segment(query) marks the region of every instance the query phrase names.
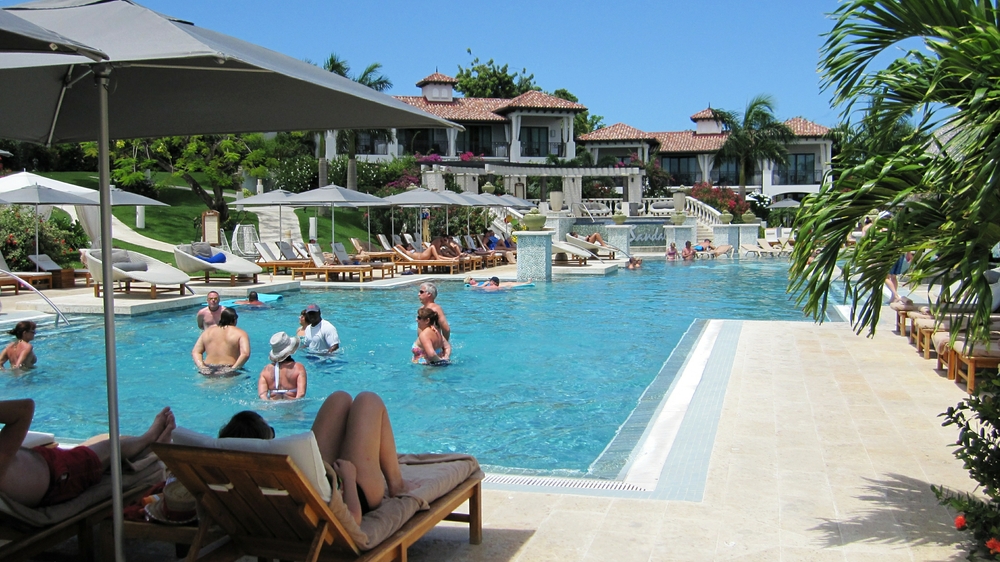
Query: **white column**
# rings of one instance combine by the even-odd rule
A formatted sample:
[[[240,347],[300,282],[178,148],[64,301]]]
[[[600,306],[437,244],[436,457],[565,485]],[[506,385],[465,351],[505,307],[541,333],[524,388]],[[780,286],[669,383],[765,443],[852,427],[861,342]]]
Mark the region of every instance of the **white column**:
[[[772,189],[772,175],[774,167],[773,161],[765,160],[761,169],[761,176],[762,174],[761,183],[762,193],[771,197]]]
[[[575,115],[571,115],[566,118],[568,134],[566,148],[566,158],[570,159],[575,158],[576,154],[575,143],[574,121]]]
[[[446,132],[448,143],[448,151],[447,156],[451,157],[455,157],[457,155],[456,150],[457,135],[458,133],[457,129],[451,128],[447,128]]]
[[[563,184],[564,202],[574,216],[579,216],[580,212],[579,205],[582,201],[582,176],[563,176]]]
[[[337,155],[337,146],[336,142],[337,134],[337,130],[329,130],[325,132],[326,138],[326,142],[325,159],[330,160],[335,159]]]
[[[397,157],[399,156],[399,142],[398,133],[397,129],[391,129],[391,139],[388,146],[388,151],[390,158]]]
[[[521,150],[519,138],[520,132],[521,117],[515,114],[511,116],[511,129],[510,152],[510,157],[511,161],[519,161],[521,157]]]

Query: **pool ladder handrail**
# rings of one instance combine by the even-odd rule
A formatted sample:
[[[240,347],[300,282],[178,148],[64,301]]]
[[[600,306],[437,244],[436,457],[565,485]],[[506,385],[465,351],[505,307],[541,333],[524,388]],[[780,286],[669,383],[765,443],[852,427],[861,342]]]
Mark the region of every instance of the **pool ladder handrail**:
[[[54,302],[47,297],[40,291],[25,280],[12,272],[0,269],[0,273],[4,273],[9,275],[15,279],[24,287],[34,292],[42,298],[56,312],[57,316],[55,323],[58,327],[58,321],[61,317],[68,326],[70,324],[69,320],[55,304]]]

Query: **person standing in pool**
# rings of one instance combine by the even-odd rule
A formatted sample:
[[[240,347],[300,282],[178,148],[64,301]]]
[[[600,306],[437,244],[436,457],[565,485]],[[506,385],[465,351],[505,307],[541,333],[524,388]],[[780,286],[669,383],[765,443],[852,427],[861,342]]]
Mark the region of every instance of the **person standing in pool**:
[[[249,337],[245,331],[237,327],[238,314],[233,310],[227,308],[222,310],[218,324],[207,328],[200,336],[192,350],[192,358],[199,371],[206,376],[233,376],[248,361],[251,352]]]
[[[439,326],[442,334],[446,340],[450,340],[450,326],[443,310],[441,306],[434,301],[439,293],[435,283],[427,282],[420,285],[418,289],[418,298],[422,307],[433,311],[437,314]],[[418,335],[420,330],[418,326]]]
[[[440,327],[438,314],[429,308],[421,307],[417,313],[418,336],[412,347],[413,363],[436,365],[447,364],[450,359],[451,347],[447,339],[443,337]]]
[[[246,305],[256,307],[266,306],[266,303],[259,300],[258,292],[254,291],[250,291],[246,299],[238,301],[234,301],[234,304]]]
[[[258,396],[263,399],[268,400],[296,399],[306,397],[307,377],[304,365],[295,361],[291,356],[297,349],[299,345],[299,338],[290,337],[286,332],[277,332],[270,339],[271,350],[269,356],[271,363],[263,368],[258,378]]]
[[[681,252],[681,256],[684,261],[693,261],[696,257],[696,252],[692,246],[690,241],[686,241],[684,247]]]
[[[32,344],[36,331],[36,324],[32,321],[21,321],[16,324],[14,328],[6,333],[16,337],[15,341],[7,346],[0,355],[0,370],[4,370],[4,365],[9,361],[11,369],[17,369],[35,366],[37,359]]]
[[[220,296],[218,292],[214,291],[210,291],[207,295],[207,307],[201,309],[197,314],[196,319],[198,327],[203,330],[210,326],[217,325],[219,321],[222,312],[225,308],[220,305]]]
[[[305,327],[302,338],[309,351],[315,353],[332,353],[338,350],[340,345],[339,335],[335,327],[328,321],[322,319],[320,307],[314,304],[309,304],[305,310],[305,317],[307,324]]]

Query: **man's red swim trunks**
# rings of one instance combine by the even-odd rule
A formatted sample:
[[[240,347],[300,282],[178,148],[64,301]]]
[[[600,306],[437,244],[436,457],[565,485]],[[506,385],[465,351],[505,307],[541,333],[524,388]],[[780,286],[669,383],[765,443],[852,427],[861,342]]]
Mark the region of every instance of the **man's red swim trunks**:
[[[48,466],[50,474],[50,480],[48,489],[40,504],[44,506],[66,502],[78,496],[101,480],[104,471],[99,457],[89,447],[81,446],[70,449],[63,449],[56,447],[39,446],[32,449],[44,459]]]

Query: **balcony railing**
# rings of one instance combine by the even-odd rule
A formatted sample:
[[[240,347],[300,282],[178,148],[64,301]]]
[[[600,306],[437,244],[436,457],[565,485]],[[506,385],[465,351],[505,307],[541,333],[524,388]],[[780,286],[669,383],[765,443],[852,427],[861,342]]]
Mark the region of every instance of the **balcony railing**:
[[[533,143],[521,142],[521,157],[546,157],[550,155],[554,155],[558,157],[565,157],[565,143],[561,142],[539,143]]]
[[[702,175],[701,172],[686,172],[684,173],[671,173],[668,185],[673,186],[692,186],[697,183],[701,182]]]
[[[822,183],[823,173],[821,168],[816,170],[775,170],[772,174],[772,185],[816,185]]]
[[[507,158],[509,154],[509,143],[505,142],[492,142],[491,144],[485,145],[477,144],[470,146],[456,146],[456,153],[461,154],[465,152],[472,152],[476,157],[480,156],[488,158]]]
[[[713,184],[719,186],[723,185],[732,187],[733,186],[739,186],[739,172],[722,172],[718,170],[713,170],[710,176]],[[760,173],[754,173],[754,175],[746,177],[747,185],[761,185],[762,177]]]

